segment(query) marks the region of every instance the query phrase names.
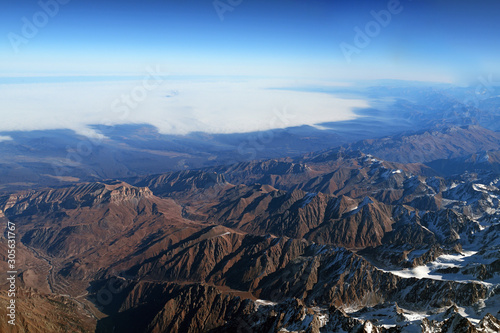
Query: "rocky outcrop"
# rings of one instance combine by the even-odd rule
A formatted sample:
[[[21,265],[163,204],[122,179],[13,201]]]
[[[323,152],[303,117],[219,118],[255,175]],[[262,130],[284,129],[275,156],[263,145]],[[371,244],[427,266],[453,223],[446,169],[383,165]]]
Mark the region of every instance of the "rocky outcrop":
[[[10,299],[6,290],[0,290],[0,315],[2,319],[0,322],[0,331],[7,333],[63,333],[67,332],[84,333],[94,332],[96,326],[96,322],[94,318],[90,317],[90,313],[84,309],[82,304],[63,296],[51,295],[38,293],[32,289],[18,288],[16,292],[16,313],[15,326],[8,323],[10,319],[7,315],[11,311],[7,309]]]
[[[110,316],[98,322],[96,332],[101,333],[114,332],[118,331],[123,333],[132,332],[136,333],[141,332],[155,333],[170,332],[207,332],[215,328],[220,327],[233,318],[244,313],[250,313],[254,307],[250,300],[244,300],[227,292],[223,292],[217,288],[203,284],[187,284],[183,285],[172,283],[156,283],[140,282],[133,285],[118,305],[118,311]]]
[[[421,326],[423,333],[445,333],[449,332],[466,333],[495,333],[500,331],[500,320],[497,319],[490,314],[487,314],[480,322],[477,326],[473,324],[466,318],[457,313],[453,313],[450,317],[441,322],[434,320],[423,319]]]
[[[349,149],[355,149],[378,156],[383,159],[402,163],[423,162],[428,162],[440,159],[447,159],[465,156],[481,151],[490,150],[496,150],[500,149],[500,134],[475,125],[470,125],[461,127],[448,127],[441,129],[429,130],[414,134],[397,136],[373,140],[365,140],[351,145]]]
[[[121,181],[105,181],[37,191],[25,191],[0,197],[1,218],[16,222],[22,265],[18,277],[23,286],[66,295],[69,309],[84,297],[104,314],[98,325],[98,332],[184,332],[248,330],[254,332],[287,331],[305,332],[400,332],[421,323],[430,332],[495,330],[498,314],[489,315],[476,325],[481,309],[493,309],[498,293],[497,279],[499,271],[498,176],[466,174],[450,179],[440,178],[425,165],[388,162],[357,150],[354,146],[291,159],[256,161],[200,170],[188,170],[134,179],[134,186]],[[424,133],[403,137],[363,143],[381,153],[414,147],[417,155],[430,143],[452,155],[464,153],[444,143],[447,138],[469,136],[475,141],[483,134],[481,129],[470,127],[439,131],[435,139]],[[403,143],[402,147],[392,149],[389,141]],[[111,295],[108,303],[101,298],[104,294]],[[466,318],[463,313],[473,314],[475,320]],[[69,316],[68,322],[76,322],[80,319]],[[41,307],[48,298],[40,297]],[[495,136],[484,145],[495,143]],[[45,269],[35,272],[37,264]],[[431,151],[425,158],[434,158]]]
[[[188,170],[184,171],[180,171],[157,175],[149,176],[137,182],[135,186],[146,187],[152,190],[155,195],[160,196],[171,196],[175,193],[196,191],[218,186],[223,186],[227,184],[224,175],[213,172],[209,172],[193,170]]]

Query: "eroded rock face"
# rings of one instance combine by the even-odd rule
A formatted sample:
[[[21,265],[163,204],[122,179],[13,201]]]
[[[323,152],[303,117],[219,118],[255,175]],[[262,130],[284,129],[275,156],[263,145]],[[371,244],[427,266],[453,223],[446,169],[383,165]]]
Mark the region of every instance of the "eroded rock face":
[[[8,324],[8,312],[7,307],[11,298],[5,290],[0,290],[0,314],[3,318],[0,322],[0,331],[7,333],[61,333],[68,332],[83,333],[94,332],[96,325],[95,319],[91,318],[89,312],[83,308],[82,304],[63,296],[52,295],[38,292],[30,288],[18,287],[16,298],[16,316],[15,325]]]
[[[175,270],[161,268],[171,265],[161,258],[158,264],[152,262],[140,270],[129,283],[132,287],[126,289],[116,298],[117,304],[108,310],[114,320],[122,321],[124,315],[130,311],[140,313],[147,304],[156,306],[146,310],[155,316],[150,325],[156,329],[175,330],[189,329],[184,322],[187,314],[194,312],[214,327],[225,326],[214,318],[228,318],[228,323],[235,319],[229,313],[235,312],[237,319],[243,309],[238,310],[241,305],[231,298],[217,296],[218,293],[241,297],[257,297],[285,304],[262,317],[259,313],[251,315],[248,309],[245,323],[259,323],[264,331],[273,327],[294,327],[300,331],[304,325],[312,329],[324,320],[324,311],[316,311],[316,318],[313,308],[327,308],[332,304],[340,308],[358,308],[372,306],[388,301],[396,301],[403,307],[411,306],[426,311],[430,309],[439,309],[456,303],[461,306],[469,306],[486,297],[487,289],[482,284],[422,279],[406,279],[381,271],[359,256],[346,249],[317,245],[297,240],[260,237],[235,235],[231,236],[218,226],[208,231],[210,235],[201,235],[179,251],[186,256]],[[359,326],[366,323],[349,316],[336,313],[330,326],[343,325]],[[186,287],[175,280],[205,280],[208,285]],[[210,257],[210,253],[221,253],[218,261],[205,260],[200,262],[190,259],[199,257],[198,251],[203,251],[201,257]],[[208,306],[213,306],[217,309],[233,309],[212,318],[208,313]],[[228,246],[232,241],[238,248],[230,248],[226,257],[222,252],[205,250]],[[298,310],[292,313],[286,312],[291,305]],[[184,272],[194,274],[179,276],[176,272]],[[94,289],[93,294],[98,295],[101,289]],[[296,303],[288,303],[290,298],[296,299]],[[395,307],[395,312],[401,315],[399,307]],[[228,329],[238,324],[231,323]],[[406,319],[401,319],[403,327]],[[175,254],[166,256],[176,258]],[[147,283],[134,281],[152,281]],[[165,280],[173,281],[166,284]]]
[[[361,150],[361,151],[372,154],[386,160],[404,163],[421,162],[427,162],[464,156],[481,151],[498,150],[499,138],[499,134],[481,127],[473,126],[454,127],[446,128],[439,130],[431,130],[409,135],[403,135],[394,137],[390,139],[365,140],[352,145],[352,148]]]
[[[190,170],[186,170],[159,175],[147,177],[139,181],[136,185],[146,187],[152,190],[157,196],[171,196],[178,193],[210,188],[216,186],[226,185],[227,182],[223,174],[219,174],[214,172],[210,172]]]
[[[33,288],[37,304],[43,307],[57,301],[53,294],[66,295],[61,308],[71,312],[85,301],[90,310],[93,306],[99,332],[273,332],[283,330],[298,332],[403,332],[421,327],[426,332],[486,332],[498,330],[498,285],[500,254],[498,211],[499,177],[465,174],[450,178],[439,177],[425,165],[392,163],[351,149],[339,149],[294,159],[258,161],[208,169],[176,172],[136,179],[133,186],[121,181],[85,183],[67,187],[9,194],[0,198],[0,220],[13,220],[17,227],[20,262],[18,278],[25,288]],[[83,312],[74,311],[75,316],[61,317],[65,320],[87,328]],[[443,138],[471,132],[482,134],[473,128],[440,133]],[[387,141],[365,143],[385,152]],[[400,139],[412,147],[418,143],[414,137]],[[37,322],[35,318],[26,318],[27,325],[38,329]],[[3,237],[0,246],[6,249]]]
[[[371,308],[352,313],[348,313],[334,306],[328,307],[308,306],[300,299],[290,298],[277,303],[267,301],[245,299],[236,295],[237,291],[201,284],[149,283],[141,282],[134,285],[121,304],[120,311],[99,322],[97,332],[108,332],[112,326],[124,333],[131,332],[276,332],[280,331],[297,332],[405,332],[410,329],[407,316],[411,315],[396,304]],[[479,324],[475,325],[459,314],[453,308],[440,315],[441,321],[433,319],[423,319],[421,324],[422,332],[497,332],[499,321],[490,314],[485,315]],[[373,320],[362,319],[365,313],[380,311],[379,319]],[[132,321],[138,314],[142,316],[142,322]]]
[[[292,297],[303,303],[294,308],[307,308],[315,304],[319,306],[356,307],[373,306],[386,301],[396,301],[404,307],[437,308],[454,304],[469,306],[486,297],[487,289],[482,284],[404,278],[379,270],[361,256],[345,249],[294,238],[247,234],[258,216],[272,228],[283,224],[283,216],[288,216],[290,230],[301,230],[300,225],[316,230],[305,234],[304,238],[317,239],[323,231],[322,242],[362,247],[375,244],[382,248],[381,240],[391,236],[394,247],[401,241],[392,234],[401,232],[406,225],[415,225],[421,230],[431,230],[420,223],[432,226],[416,209],[387,206],[370,197],[357,200],[346,197],[331,198],[322,194],[311,194],[298,190],[289,193],[269,186],[229,187],[222,192],[227,210],[220,209],[221,215],[213,215],[213,207],[208,212],[220,220],[243,222],[245,214],[255,216],[237,230],[222,226],[208,226],[186,220],[180,206],[170,199],[156,197],[148,190],[117,183],[89,185],[14,197],[5,203],[6,213],[18,221],[25,244],[57,257],[71,253],[71,260],[60,262],[56,274],[67,281],[79,279],[90,282],[108,279],[118,272],[124,272],[135,281],[151,281],[149,286],[136,285],[115,308],[105,308],[113,318],[126,321],[123,316],[128,310],[141,314],[143,304],[154,306],[147,310],[152,316],[139,329],[155,331],[198,330],[202,321],[213,328],[224,327],[225,321],[240,310],[242,299],[236,300],[235,292],[280,302]],[[463,234],[469,219],[455,220],[459,215],[446,213],[428,219],[437,231],[443,219],[443,230],[458,230]],[[446,252],[437,245],[412,261],[413,267],[431,262]],[[267,325],[284,327],[305,325],[303,320],[288,322],[282,313],[278,319],[266,319]],[[369,329],[370,325],[336,313],[341,325]],[[186,289],[176,281],[209,283],[210,287],[200,285]],[[310,316],[311,330],[317,330],[322,315]],[[59,224],[45,224],[44,219],[59,213]],[[156,303],[150,291],[164,295]],[[92,249],[81,246],[72,237],[78,237],[83,245],[97,247]],[[223,298],[218,288],[230,288]],[[214,314],[207,310],[213,306],[221,310]],[[314,216],[323,223],[309,224]],[[64,203],[70,195],[76,198],[69,204]],[[105,249],[109,252],[104,257],[98,253]],[[104,331],[107,325],[104,319],[100,324]],[[35,207],[31,213],[26,213],[28,207]],[[231,196],[239,203],[231,204]],[[167,287],[161,281],[171,281]],[[100,223],[92,223],[97,216]]]
[[[433,320],[424,319],[421,325],[423,333],[432,333],[436,332],[441,333],[449,332],[470,333],[481,333],[479,332],[492,333],[499,332],[500,328],[500,321],[492,315],[487,313],[477,326],[473,324],[470,321],[459,314],[453,313],[450,317],[441,322]]]
[[[125,295],[116,295],[120,300],[118,312],[100,321],[97,326],[97,332],[107,332],[117,328],[120,332],[206,332],[224,325],[234,317],[253,311],[253,302],[223,291],[215,287],[204,284],[189,284],[138,282],[130,287]]]

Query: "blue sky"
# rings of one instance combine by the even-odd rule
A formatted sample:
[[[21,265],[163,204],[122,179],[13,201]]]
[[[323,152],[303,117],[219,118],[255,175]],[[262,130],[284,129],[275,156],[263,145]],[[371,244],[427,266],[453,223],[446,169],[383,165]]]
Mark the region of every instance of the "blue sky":
[[[453,81],[497,70],[500,45],[498,41],[500,1],[434,1],[401,0],[399,6],[402,10],[391,17],[390,23],[371,39],[370,44],[352,56],[351,63],[347,62],[339,46],[343,42],[353,45],[355,26],[363,30],[373,18],[369,12],[387,10],[389,1],[360,1],[232,0],[233,6],[226,0],[220,0],[232,9],[225,12],[222,22],[211,0],[84,1],[71,0],[66,4],[59,4],[59,12],[40,28],[36,35],[18,46],[19,52],[15,52],[10,41],[13,33],[22,37],[23,16],[33,23],[33,15],[42,10],[37,1],[21,1],[4,4],[0,15],[0,26],[3,37],[0,46],[0,71],[1,75],[24,74],[96,74],[138,74],[148,64],[161,64],[169,73],[201,75],[248,75],[314,77],[330,79],[357,79],[392,78]],[[41,0],[45,4],[57,0]]]
[[[0,13],[0,99],[2,105],[0,131],[69,128],[85,135],[92,124],[148,123],[157,126],[162,132],[183,134],[195,131],[206,131],[215,133],[244,132],[349,119],[354,118],[353,108],[369,106],[368,101],[342,99],[331,95],[297,91],[299,87],[347,84],[360,80],[397,79],[477,85],[478,77],[492,77],[495,82],[500,81],[499,53],[500,1],[416,0],[361,1],[309,0],[167,0],[121,1],[46,0],[34,1],[18,0],[3,4]],[[275,114],[285,110],[293,115],[285,122],[275,123]],[[144,81],[156,83],[153,89],[144,90]],[[291,87],[288,93],[271,88]],[[134,102],[123,104],[134,95]]]

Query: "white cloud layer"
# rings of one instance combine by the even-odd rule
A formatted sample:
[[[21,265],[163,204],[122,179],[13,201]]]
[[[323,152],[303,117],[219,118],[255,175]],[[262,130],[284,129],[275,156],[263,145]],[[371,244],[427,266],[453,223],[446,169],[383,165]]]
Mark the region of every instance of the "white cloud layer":
[[[302,125],[313,125],[325,122],[354,119],[353,108],[369,107],[366,101],[338,98],[329,94],[270,89],[274,87],[283,87],[284,82],[256,81],[218,81],[200,80],[196,81],[156,79],[152,76],[138,81],[16,84],[8,84],[0,85],[0,100],[2,100],[0,131],[57,129],[64,128],[71,129],[88,136],[98,135],[86,126],[96,124],[110,125],[134,123],[146,123],[156,126],[160,132],[167,134],[184,134],[197,131],[212,133],[225,133],[248,132]]]

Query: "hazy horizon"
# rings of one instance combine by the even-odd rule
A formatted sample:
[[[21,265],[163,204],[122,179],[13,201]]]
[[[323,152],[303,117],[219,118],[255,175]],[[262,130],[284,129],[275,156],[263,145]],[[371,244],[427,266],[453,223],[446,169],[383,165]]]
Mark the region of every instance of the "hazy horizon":
[[[297,87],[324,86],[383,79],[477,85],[483,76],[497,82],[499,45],[492,39],[500,24],[495,16],[500,4],[491,0],[469,3],[446,1],[272,1],[153,1],[146,5],[133,1],[85,3],[74,0],[43,0],[29,3],[22,1],[5,5],[7,9],[0,13],[0,27],[4,36],[0,53],[0,98],[3,102],[1,131],[70,128],[82,134],[89,133],[88,125],[99,124],[147,123],[156,126],[161,133],[182,134],[197,131],[212,133],[247,132],[352,119],[356,108],[370,107],[368,99],[348,99],[332,94],[292,90]],[[273,121],[273,113],[287,109],[292,116],[285,122]]]

